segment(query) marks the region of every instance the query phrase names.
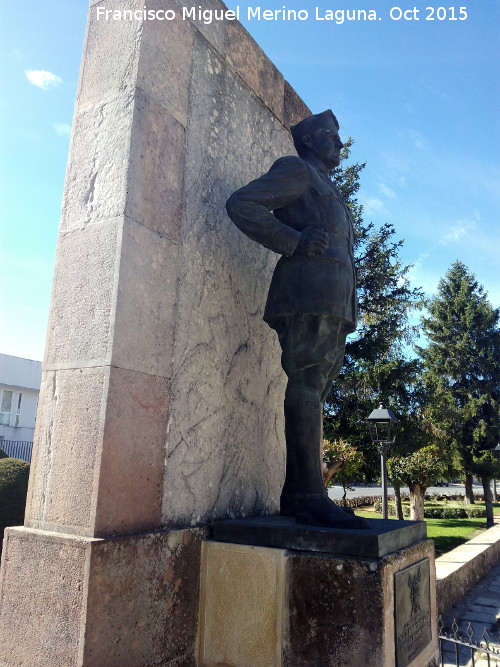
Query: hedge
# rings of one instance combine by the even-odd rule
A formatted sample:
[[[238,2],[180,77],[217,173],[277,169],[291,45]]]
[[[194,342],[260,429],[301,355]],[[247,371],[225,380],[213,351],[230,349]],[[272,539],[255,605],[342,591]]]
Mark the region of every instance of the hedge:
[[[350,498],[347,498],[345,504],[349,507],[356,508],[374,505],[377,501],[381,503],[381,494],[366,496],[358,496]],[[437,494],[426,494],[425,498],[425,502],[446,501],[464,502],[464,494],[449,495]],[[483,502],[485,497],[481,494],[474,494],[475,500]],[[409,499],[409,492],[402,492],[401,495],[403,501]],[[341,499],[335,499],[335,502],[339,505],[343,505],[344,501]],[[394,494],[388,494],[388,501],[394,501]]]
[[[473,505],[461,506],[450,504],[442,504],[426,503],[424,506],[424,518],[450,519],[461,518],[486,518],[486,509],[483,507],[478,507]],[[396,516],[395,502],[388,502],[388,514],[391,516]],[[410,508],[409,503],[402,503],[404,517],[410,517]],[[382,512],[382,502],[379,500],[374,503],[374,511]]]
[[[0,550],[1,548],[1,540],[3,540],[4,529],[9,526],[22,525],[24,522],[24,516],[29,475],[30,466],[27,462],[9,457],[0,459]]]

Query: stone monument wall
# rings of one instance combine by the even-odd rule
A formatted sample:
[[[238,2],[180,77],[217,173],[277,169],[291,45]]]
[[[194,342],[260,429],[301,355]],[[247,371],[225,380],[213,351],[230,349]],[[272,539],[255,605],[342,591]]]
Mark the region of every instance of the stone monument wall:
[[[175,21],[108,20],[97,9],[124,10],[122,1],[91,2],[66,181],[26,526],[98,537],[165,526],[187,526],[217,517],[276,511],[284,472],[282,404],[284,381],[275,334],[261,321],[266,293],[276,256],[245,238],[227,218],[223,204],[233,190],[265,171],[278,156],[294,152],[287,127],[309,112],[240,23],[220,20],[209,25],[182,19],[181,4],[163,0],[127,2],[127,9],[175,9]],[[224,7],[217,1],[208,3],[213,10]]]
[[[276,257],[247,239],[228,221],[223,204],[233,190],[265,171],[278,156],[293,151],[287,128],[309,111],[239,23],[217,21],[209,25],[182,19],[182,3],[170,0],[91,0],[65,184],[47,343],[24,528],[7,528],[0,574],[0,664],[5,665],[117,665],[194,665],[198,614],[200,551],[207,529],[195,526],[213,518],[276,511],[284,472],[282,406],[284,383],[275,335],[261,320],[267,288]],[[145,10],[175,10],[176,21],[116,20],[114,12]],[[207,0],[204,9],[226,9],[218,0]]]

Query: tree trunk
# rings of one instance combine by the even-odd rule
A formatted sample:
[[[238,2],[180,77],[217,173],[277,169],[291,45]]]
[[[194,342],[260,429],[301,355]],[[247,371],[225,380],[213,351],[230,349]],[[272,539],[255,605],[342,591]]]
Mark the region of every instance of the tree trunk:
[[[323,481],[326,488],[334,474],[342,469],[345,465],[342,460],[338,460],[333,462],[327,462],[323,461],[323,472],[322,470],[323,477]]]
[[[465,482],[465,504],[474,504],[473,483],[473,477],[472,473],[466,473]]]
[[[494,523],[493,512],[492,496],[491,491],[491,479],[492,479],[490,475],[481,475],[481,480],[483,488],[484,497],[486,509],[486,527],[488,528],[493,527]]]
[[[427,487],[419,483],[410,483],[409,487],[410,493],[410,520],[420,521],[424,521],[424,500]]]
[[[395,496],[396,512],[396,516],[398,520],[403,520],[404,518],[402,506],[401,491],[401,486],[399,482],[393,482]]]

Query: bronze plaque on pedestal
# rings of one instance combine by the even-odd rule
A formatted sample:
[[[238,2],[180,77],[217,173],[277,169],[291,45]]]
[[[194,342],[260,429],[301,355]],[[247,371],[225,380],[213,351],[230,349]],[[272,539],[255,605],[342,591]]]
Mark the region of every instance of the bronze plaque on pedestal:
[[[396,573],[395,574],[395,633],[396,661],[397,667],[405,667],[412,662],[431,640],[430,578],[429,558],[426,558]]]

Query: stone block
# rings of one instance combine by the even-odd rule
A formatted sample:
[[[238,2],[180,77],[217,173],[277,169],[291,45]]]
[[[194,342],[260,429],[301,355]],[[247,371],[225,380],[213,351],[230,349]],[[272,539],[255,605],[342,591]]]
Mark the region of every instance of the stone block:
[[[204,535],[203,529],[168,532],[164,531],[109,539],[84,538],[19,528],[11,528],[6,531],[5,550],[0,579],[0,664],[4,667],[16,667],[22,664],[38,667],[53,665],[97,667],[129,667],[148,664],[193,667],[197,621],[201,541]],[[25,624],[27,619],[36,619],[37,632],[27,633]]]
[[[62,235],[59,239],[52,294],[51,310],[49,319],[45,360],[45,369],[62,367],[91,366],[105,365],[109,362],[112,350],[116,284],[121,248],[121,236],[122,218],[116,218]]]
[[[41,387],[30,482],[26,507],[25,525],[29,527],[92,536],[94,527],[94,497],[98,478],[106,402],[108,391],[109,369],[91,368],[44,372]]]
[[[293,553],[288,560],[288,585],[290,592],[288,615],[290,620],[285,665],[292,667],[308,667],[312,665],[336,666],[351,664],[373,667],[396,667],[395,630],[395,574],[412,564],[428,557],[430,568],[429,591],[435,591],[434,546],[432,540],[426,540],[378,559],[346,558],[335,556]],[[412,667],[426,667],[432,665],[438,650],[435,594],[430,595],[430,623],[432,634],[430,643],[408,664]]]
[[[83,664],[90,666],[122,667],[149,664],[164,665],[176,660],[194,666],[194,652],[197,629],[201,540],[206,533],[203,529],[165,531],[96,542],[91,551],[88,580],[87,619],[85,646],[83,653]]]
[[[143,22],[136,20],[117,21],[110,18],[107,21],[102,13],[98,15],[98,8],[110,10],[123,10],[125,6],[121,0],[99,0],[90,5],[77,98],[77,109],[81,110],[85,107],[94,105],[126,91],[133,92],[138,68]],[[142,9],[145,3],[141,0],[130,0],[125,7],[133,11]]]
[[[287,81],[284,82],[284,124],[289,129],[292,125],[296,124],[313,113]]]
[[[274,549],[205,542],[203,546],[200,603],[201,614],[199,639],[200,645],[200,665],[236,665],[240,667],[265,667],[281,664],[282,615],[284,600],[284,580],[285,552]]]
[[[168,417],[169,393],[169,380],[123,369],[98,367],[44,372],[32,465],[32,475],[27,502],[25,526],[88,536],[118,534],[157,528],[161,525],[161,506],[165,449],[165,434]]]
[[[280,121],[284,123],[284,79],[282,75],[240,23],[236,22],[227,22],[228,43],[226,56],[230,61],[234,70],[248,86],[264,103]]]
[[[215,20],[210,23],[205,23],[197,19],[198,15],[196,12],[196,20],[191,19],[192,14],[189,14],[187,19],[210,46],[224,58],[226,53],[228,44],[227,25],[226,21]],[[202,7],[200,4],[195,5],[187,0],[180,0],[179,6],[185,7],[189,10],[201,8],[202,10],[215,11],[219,12],[226,9],[225,5],[219,0],[205,0]]]
[[[119,269],[116,279],[115,307],[112,348],[109,361],[115,366],[162,377],[172,378],[175,318],[176,293],[179,270],[178,246],[135,221],[125,218],[122,230]]]
[[[415,543],[427,537],[426,525],[424,522],[375,519],[368,519],[369,528],[351,530],[312,526],[296,523],[293,517],[285,517],[277,515],[244,518],[229,520],[216,521],[213,530],[213,537],[218,541],[306,551],[333,553],[338,555],[364,557],[380,557]]]
[[[141,4],[149,10],[174,10],[178,17],[174,20],[147,20],[143,22],[142,27],[140,54],[137,76],[137,86],[158,103],[171,115],[185,126],[187,122],[189,95],[189,86],[191,74],[193,35],[195,31],[190,22],[181,20],[179,15],[181,11],[180,3],[173,0],[146,0]]]
[[[337,667],[341,665],[362,665],[366,667],[396,667],[396,629],[413,646],[413,654],[398,667],[429,667],[434,664],[438,654],[433,543],[425,540],[379,558],[344,557],[333,554],[293,551],[211,542],[206,542],[203,547],[200,604],[199,661],[201,666],[228,665],[235,667]],[[405,576],[407,571],[422,567],[425,573],[428,565],[430,577],[414,590],[411,599]],[[401,615],[401,600],[406,597],[405,610]],[[425,619],[425,632],[421,632],[421,617]],[[396,612],[396,591],[399,605]],[[401,585],[397,591],[396,578]]]
[[[110,373],[98,486],[94,503],[96,512],[94,530],[94,535],[102,536],[129,533],[159,528],[161,524],[161,513],[165,452],[165,436],[169,413],[170,379],[112,367]]]
[[[46,667],[50,665],[62,665],[72,667],[79,665],[78,650],[84,617],[85,573],[87,564],[86,541],[76,538],[69,540],[52,534],[42,537],[42,533],[21,528],[6,528],[0,575],[0,664],[4,667],[16,667],[23,664],[32,667]],[[36,632],[30,632],[30,625],[36,622]]]
[[[179,242],[182,210],[182,196],[186,139],[185,128],[181,123],[166,112],[165,108],[138,88],[135,95],[133,122],[131,130],[130,147],[127,180],[127,197],[124,209],[127,216],[153,230],[161,236],[174,242]]]
[[[178,268],[178,247],[168,239],[130,219],[117,218],[60,235],[54,282],[51,313],[49,321],[45,369],[112,365],[170,378],[172,371],[174,314]]]
[[[125,207],[128,167],[130,148],[130,139],[135,99],[134,89],[128,89],[95,105],[81,109],[78,107],[73,120],[73,130],[68,162],[62,208],[60,228],[61,232],[84,227],[91,223],[114,218],[123,215]]]
[[[491,607],[497,609],[499,605],[499,600],[496,598],[477,597],[474,601],[477,604],[482,606]]]

